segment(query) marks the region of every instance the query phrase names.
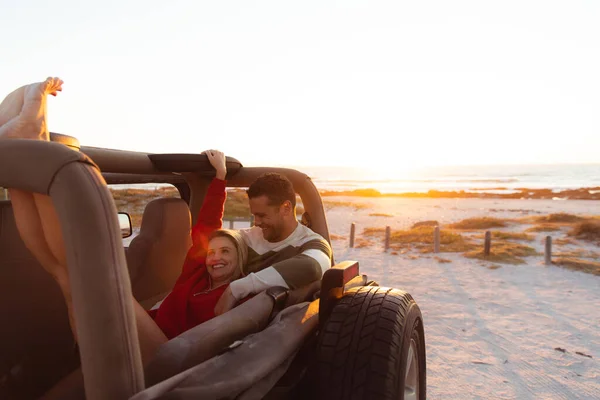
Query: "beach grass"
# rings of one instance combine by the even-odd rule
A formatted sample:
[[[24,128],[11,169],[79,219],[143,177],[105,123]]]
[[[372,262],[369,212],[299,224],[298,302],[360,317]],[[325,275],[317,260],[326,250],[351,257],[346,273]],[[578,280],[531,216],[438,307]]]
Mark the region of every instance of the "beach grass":
[[[557,231],[563,228],[576,226],[580,224],[589,223],[600,223],[600,220],[598,216],[582,216],[566,213],[553,213],[545,215],[530,216],[517,219],[520,223],[533,224],[534,226],[528,229],[529,232],[546,232]]]
[[[438,221],[434,220],[427,220],[425,221],[419,221],[413,224],[411,228],[412,229],[413,229],[425,226],[433,226],[431,227],[439,226],[439,225]]]
[[[552,232],[559,231],[561,230],[561,226],[557,224],[553,223],[543,223],[536,225],[525,230],[525,232],[535,233],[544,232]]]
[[[553,264],[569,269],[577,271],[580,271],[596,275],[600,275],[600,262],[598,262],[576,258],[566,257],[562,258],[557,258],[553,260]]]
[[[433,253],[434,227],[422,226],[421,227],[404,230],[392,230],[390,234],[390,247],[395,250],[406,249],[411,247],[423,253]],[[475,246],[468,238],[458,233],[447,230],[440,230],[440,252],[462,252],[470,250]],[[381,239],[385,238],[385,228],[373,227],[363,229],[363,235],[370,237],[375,237]]]
[[[513,232],[495,231],[491,231],[491,238],[498,240],[512,240],[527,241],[529,242],[534,241],[535,237],[532,235],[522,232]],[[485,235],[479,234],[472,237],[479,239],[484,239]]]
[[[147,199],[151,199],[157,197],[179,197],[179,194],[176,188],[171,186],[172,187],[163,187],[150,190],[151,189],[109,189],[111,192],[115,201],[137,201]]]
[[[369,216],[376,217],[393,217],[393,215],[384,213],[370,213]]]
[[[354,247],[357,248],[361,248],[370,247],[374,245],[374,242],[370,240],[363,238],[356,238],[355,240]]]
[[[580,222],[575,225],[568,234],[570,236],[575,237],[579,239],[591,242],[595,242],[600,244],[600,222],[588,220],[589,221]]]
[[[475,218],[470,218],[454,223],[448,225],[451,229],[468,230],[475,230],[495,228],[506,227],[511,220],[492,217],[477,217]]]
[[[492,234],[492,239],[509,240],[532,241],[534,241],[534,236],[528,234],[523,232],[511,232],[493,231]]]
[[[360,210],[370,208],[371,206],[370,204],[353,201],[326,200],[323,201],[325,210],[330,210],[334,208],[340,207],[344,207],[351,208],[355,210]]]
[[[224,208],[224,218],[226,219],[232,217],[250,217],[250,210],[247,195],[243,189],[236,189],[234,190],[230,190],[227,192],[227,196]]]
[[[130,215],[133,229],[137,229],[141,226],[141,222],[144,210],[147,204],[152,200],[164,197],[175,198],[179,197],[179,193],[175,187],[162,187],[151,190],[145,189],[109,189],[115,203],[116,207],[119,212],[126,212]]]
[[[224,219],[231,218],[239,218],[250,217],[251,214],[247,195],[245,189],[229,189],[227,192],[227,196],[224,208]],[[299,195],[296,198],[296,212],[297,216],[302,215],[305,211]]]
[[[479,259],[492,262],[510,264],[521,264],[525,263],[524,257],[538,255],[537,251],[532,247],[522,244],[505,241],[495,242],[491,245],[489,257],[485,255],[483,249],[479,249],[467,252],[464,255],[469,258]]]
[[[555,238],[554,240],[553,238],[553,243],[557,245],[575,245],[577,244],[575,240],[568,238]]]
[[[586,218],[571,214],[565,213],[553,213],[548,215],[538,216],[534,216],[530,218],[536,223],[559,223],[570,224],[580,222],[586,220]]]
[[[560,258],[581,258],[596,259],[600,259],[600,254],[594,251],[580,248],[575,250],[553,252],[553,256]]]

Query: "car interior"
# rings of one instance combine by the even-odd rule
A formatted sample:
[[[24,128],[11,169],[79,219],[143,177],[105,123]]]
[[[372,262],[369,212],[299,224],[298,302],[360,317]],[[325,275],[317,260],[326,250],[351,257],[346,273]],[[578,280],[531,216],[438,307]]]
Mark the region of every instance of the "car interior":
[[[77,247],[81,240],[88,250],[100,252],[94,259],[102,258],[102,254],[116,253],[114,262],[108,254],[106,261],[117,266],[108,276],[102,271],[94,271],[89,261],[94,255],[85,254],[85,272],[81,271],[82,292],[73,294],[87,299],[86,307],[76,310],[77,318],[110,312],[104,308],[122,309],[110,301],[125,300],[130,293],[147,309],[168,294],[178,276],[186,254],[190,231],[213,173],[207,159],[196,154],[161,155],[81,146],[74,137],[52,133],[52,141],[66,146],[70,154],[54,146],[48,154],[44,143],[26,152],[40,155],[33,167],[46,171],[41,177],[32,169],[26,173],[39,178],[34,182],[25,184],[10,177],[0,161],[0,183],[9,186],[12,180],[22,188],[51,194],[55,204],[66,203],[58,211],[61,216],[78,209],[78,214],[69,214],[76,222],[112,232],[110,217],[104,222],[105,216],[116,212],[105,184],[171,183],[180,191],[181,198],[162,198],[151,201],[145,208],[139,233],[126,248],[109,238],[105,240],[99,232],[88,232],[85,237],[65,235],[65,241],[70,240]],[[0,398],[15,399],[38,398],[60,382],[69,382],[69,375],[81,367],[82,352],[87,352],[91,359],[83,369],[84,373],[103,375],[95,361],[107,347],[118,353],[132,351],[129,344],[111,347],[111,341],[100,331],[89,342],[76,344],[70,329],[64,300],[58,287],[25,246],[17,230],[10,200],[0,200],[0,317],[4,324],[0,332]],[[193,353],[205,359],[221,350],[220,340],[231,340],[265,326],[271,316],[272,302],[258,297],[256,315],[244,318],[238,313],[212,326],[240,325],[232,328],[230,337],[210,339],[200,349],[193,332],[177,343],[187,343],[188,347],[167,346],[157,362],[142,371],[138,361],[133,361],[129,371],[113,372],[124,378],[114,384],[115,388],[127,380],[130,392],[139,392],[142,387],[168,377],[199,361]],[[307,176],[295,170],[263,168],[245,168],[235,159],[228,157],[228,187],[245,187],[260,174],[267,171],[283,172],[292,181],[310,215],[312,229],[330,240],[321,201],[315,187]],[[116,293],[87,293],[96,273],[99,285],[107,284],[115,287]],[[105,331],[127,329],[128,321],[103,326]],[[25,151],[25,144],[16,143],[13,150],[15,155]],[[123,262],[128,275],[124,277],[118,269]],[[97,387],[98,393],[115,393],[109,389]],[[313,288],[303,296],[313,295],[318,288]],[[63,226],[63,232],[77,229]],[[0,153],[0,159],[11,150],[6,150]],[[72,284],[79,285],[77,274]],[[68,194],[75,187],[79,193]],[[104,360],[105,365],[117,360]],[[4,160],[17,165],[18,161]],[[82,256],[72,252],[72,257]],[[204,338],[211,336],[204,331]]]

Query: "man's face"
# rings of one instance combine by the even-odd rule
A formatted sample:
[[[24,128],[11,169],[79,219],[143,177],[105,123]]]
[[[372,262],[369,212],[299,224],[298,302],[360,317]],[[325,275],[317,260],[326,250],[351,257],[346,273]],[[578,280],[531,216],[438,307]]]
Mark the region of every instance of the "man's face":
[[[268,197],[265,195],[249,199],[250,210],[255,218],[255,225],[261,228],[265,239],[270,242],[277,242],[285,239],[283,236],[285,229],[285,218],[288,211],[286,210],[292,206],[286,202],[280,206],[270,205]]]

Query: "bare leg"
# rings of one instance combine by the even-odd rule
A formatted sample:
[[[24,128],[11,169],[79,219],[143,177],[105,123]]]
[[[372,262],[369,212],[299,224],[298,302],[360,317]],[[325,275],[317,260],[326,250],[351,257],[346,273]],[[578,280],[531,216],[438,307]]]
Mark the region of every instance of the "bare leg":
[[[50,197],[14,189],[9,189],[18,230],[25,244],[47,272],[56,280],[64,296],[69,312],[69,317],[73,334],[77,337],[73,318],[72,303],[64,243],[57,214]],[[62,90],[62,80],[49,77],[46,81],[21,87],[10,94],[0,105],[0,140],[11,138],[22,138],[42,140],[49,140],[46,118],[46,96]],[[161,330],[139,304],[134,299],[134,307],[143,362],[149,362],[159,345],[167,341]]]
[[[32,253],[44,268],[57,282],[65,299],[69,314],[69,321],[73,335],[77,338],[73,315],[71,292],[68,279],[66,259],[63,249],[55,252],[64,256],[60,260],[56,257],[50,246],[50,241],[56,250],[63,239],[59,227],[56,214],[49,197],[15,189],[8,189],[13,207],[17,228],[26,246]],[[52,230],[55,236],[52,241],[47,240],[43,222],[45,218],[48,226],[48,220],[56,220],[56,225]],[[43,209],[38,208],[37,203],[43,204],[44,214],[39,212]]]

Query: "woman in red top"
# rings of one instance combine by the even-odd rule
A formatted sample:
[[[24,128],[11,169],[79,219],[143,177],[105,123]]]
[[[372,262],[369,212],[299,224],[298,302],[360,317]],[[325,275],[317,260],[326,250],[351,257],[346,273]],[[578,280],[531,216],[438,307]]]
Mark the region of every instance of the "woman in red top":
[[[247,259],[247,247],[238,231],[221,229],[224,204],[226,197],[225,186],[226,165],[223,153],[215,150],[210,150],[205,152],[211,164],[216,170],[216,177],[212,180],[200,211],[197,222],[192,230],[192,246],[188,252],[182,271],[172,291],[157,308],[149,312],[157,324],[169,339],[203,322],[215,317],[215,306],[230,282],[242,276],[242,267]]]

